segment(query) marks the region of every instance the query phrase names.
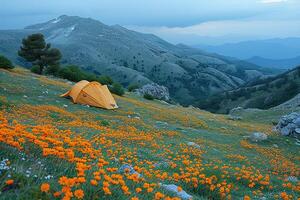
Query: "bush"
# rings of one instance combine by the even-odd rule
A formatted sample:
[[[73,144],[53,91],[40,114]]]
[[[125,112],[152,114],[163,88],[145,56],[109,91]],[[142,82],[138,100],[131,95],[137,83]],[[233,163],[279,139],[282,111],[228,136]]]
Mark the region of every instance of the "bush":
[[[0,68],[7,69],[13,69],[14,67],[12,63],[9,59],[4,56],[0,55]]]
[[[129,92],[133,92],[135,90],[139,88],[139,85],[137,84],[132,84],[128,86],[128,90]]]
[[[30,70],[31,70],[32,73],[41,74],[40,69],[40,67],[36,65],[35,65],[33,66],[32,66]]]
[[[154,97],[150,94],[146,93],[146,95],[145,93],[143,97],[148,100],[154,100]]]
[[[59,70],[57,74],[59,77],[70,80],[71,81],[77,82],[83,80],[92,81],[96,81],[101,83],[102,84],[109,85],[113,84],[113,80],[108,76],[98,76],[94,74],[85,72],[86,71],[81,70],[78,66],[74,65],[69,65],[59,69]]]
[[[97,78],[98,82],[102,83],[100,84],[108,85],[112,85],[113,83],[113,79],[112,81],[111,77],[107,76],[101,76]]]
[[[111,92],[117,95],[122,96],[123,96],[125,92],[123,86],[121,84],[117,83],[113,83],[112,87],[110,89]]]
[[[58,73],[58,77],[59,76],[62,78],[67,79],[71,81],[77,82],[85,79],[86,77],[86,76],[82,70],[77,66],[73,65],[70,65],[60,69]]]
[[[108,121],[104,120],[103,120],[99,123],[103,126],[109,127],[108,126],[110,125]]]
[[[50,74],[56,76],[58,73],[60,69],[60,66],[58,65],[53,65],[46,68],[46,74]]]

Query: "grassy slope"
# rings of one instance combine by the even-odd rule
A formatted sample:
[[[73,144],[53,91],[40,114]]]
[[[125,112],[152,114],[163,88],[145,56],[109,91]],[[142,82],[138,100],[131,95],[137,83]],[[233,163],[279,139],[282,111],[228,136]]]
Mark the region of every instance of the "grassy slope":
[[[280,115],[290,111],[268,111],[243,115],[245,120],[237,122],[227,120],[226,116],[213,114],[195,109],[165,104],[157,101],[150,101],[128,94],[123,97],[116,97],[120,109],[111,111],[73,104],[67,99],[60,98],[59,95],[71,87],[64,81],[34,75],[22,69],[16,69],[12,72],[0,71],[0,161],[8,157],[10,169],[0,172],[0,187],[2,191],[0,199],[54,199],[53,193],[63,189],[64,193],[59,198],[78,189],[84,189],[85,199],[128,199],[136,196],[140,199],[153,199],[158,191],[171,197],[175,195],[159,188],[158,183],[173,183],[180,186],[196,199],[220,198],[225,197],[235,199],[242,199],[246,194],[258,200],[261,196],[272,199],[284,191],[295,199],[299,193],[299,182],[297,189],[295,183],[289,183],[287,188],[282,185],[286,177],[292,175],[299,176],[299,146],[295,145],[294,139],[281,137],[272,132],[271,122],[278,119]],[[127,175],[117,176],[117,170],[124,163],[131,163],[143,177],[139,178]],[[269,134],[269,139],[265,142],[257,144],[248,141],[243,137],[254,131],[262,131]],[[103,188],[103,181],[109,182],[112,195],[105,195]],[[47,194],[39,191],[42,183],[50,183],[50,190]],[[98,172],[101,179],[96,186],[92,186],[89,181],[96,178]],[[186,145],[191,141],[201,145],[200,149]],[[156,168],[152,165],[166,161],[169,165]],[[57,181],[63,176],[70,178],[77,177],[60,183]],[[14,179],[14,184],[9,186],[5,185],[7,179]],[[139,194],[134,190],[139,187],[143,189]],[[130,194],[124,194],[127,185]],[[79,177],[84,177],[86,182],[80,181]],[[50,174],[53,178],[45,179]],[[143,185],[148,182],[151,186]],[[140,116],[139,120],[133,116]],[[276,143],[278,148],[274,147]]]

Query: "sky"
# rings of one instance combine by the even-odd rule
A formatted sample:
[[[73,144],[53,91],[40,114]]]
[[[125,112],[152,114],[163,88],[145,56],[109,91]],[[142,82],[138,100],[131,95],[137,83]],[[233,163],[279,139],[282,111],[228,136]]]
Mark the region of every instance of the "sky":
[[[0,13],[0,29],[18,29],[33,24],[47,21],[63,14],[94,18],[108,25],[118,24],[141,32],[149,33],[153,33],[172,43],[183,43],[191,45],[202,44],[217,44],[247,40],[252,40],[274,38],[300,37],[300,0],[1,0]]]

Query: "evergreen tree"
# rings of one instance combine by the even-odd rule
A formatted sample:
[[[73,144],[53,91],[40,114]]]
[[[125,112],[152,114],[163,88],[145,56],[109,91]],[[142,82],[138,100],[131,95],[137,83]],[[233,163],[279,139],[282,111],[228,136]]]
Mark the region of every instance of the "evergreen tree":
[[[0,55],[0,68],[9,69],[15,68],[14,67],[12,63],[9,59],[4,56]]]
[[[51,48],[51,44],[50,43],[46,43],[43,35],[39,33],[38,34],[34,34],[30,35],[22,40],[22,45],[19,50],[18,53],[19,56],[22,57],[27,61],[32,63],[32,65],[36,65],[39,66],[39,74],[42,74],[45,67],[59,65],[59,62],[62,56],[59,50],[55,48]]]

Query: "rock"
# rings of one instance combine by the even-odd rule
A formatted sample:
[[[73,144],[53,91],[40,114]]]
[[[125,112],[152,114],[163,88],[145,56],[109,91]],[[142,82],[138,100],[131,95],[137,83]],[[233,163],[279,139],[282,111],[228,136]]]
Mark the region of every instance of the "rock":
[[[156,127],[164,126],[168,126],[168,123],[166,122],[158,121],[154,122],[156,123]]]
[[[229,115],[228,118],[229,119],[235,121],[242,120],[242,117],[238,116]]]
[[[200,145],[197,144],[193,142],[188,142],[187,145],[190,146],[200,149]]]
[[[140,119],[141,117],[139,113],[133,113],[135,114],[130,114],[126,116],[129,118],[131,118]]]
[[[295,112],[294,112],[280,118],[279,122],[278,123],[275,128],[277,132],[284,136],[292,136],[299,137],[300,135],[300,114]]]
[[[243,109],[242,107],[238,107],[234,108],[229,111],[229,115],[234,115],[241,112]]]
[[[300,127],[300,117],[299,117],[295,119],[294,118],[293,123],[298,127]]]
[[[164,86],[159,85],[155,83],[151,83],[143,86],[142,88],[138,89],[137,89],[136,93],[142,96],[146,94],[149,94],[155,98],[158,99],[166,101],[170,100],[170,97],[168,88]]]
[[[297,134],[300,134],[300,128],[296,128],[295,131]]]
[[[288,136],[290,134],[290,130],[286,127],[282,128],[280,131],[281,135],[286,136]]]
[[[119,169],[118,172],[121,173],[125,173],[126,171],[130,174],[137,174],[139,178],[140,176],[141,178],[141,174],[140,174],[134,170],[134,169],[131,165],[127,164],[123,164]]]
[[[154,167],[157,168],[163,167],[164,168],[169,167],[169,162],[165,161],[160,161],[162,162],[158,162],[154,164]]]
[[[250,140],[254,142],[258,142],[262,141],[267,140],[267,135],[265,133],[259,132],[255,132],[251,134],[249,138],[250,138]]]
[[[176,194],[176,196],[177,196],[183,200],[188,200],[192,199],[192,196],[185,192],[184,190],[178,191],[178,186],[174,184],[160,184],[161,187],[170,192],[172,192]]]
[[[287,179],[287,181],[291,182],[296,183],[298,182],[298,178],[294,176],[289,176]]]

